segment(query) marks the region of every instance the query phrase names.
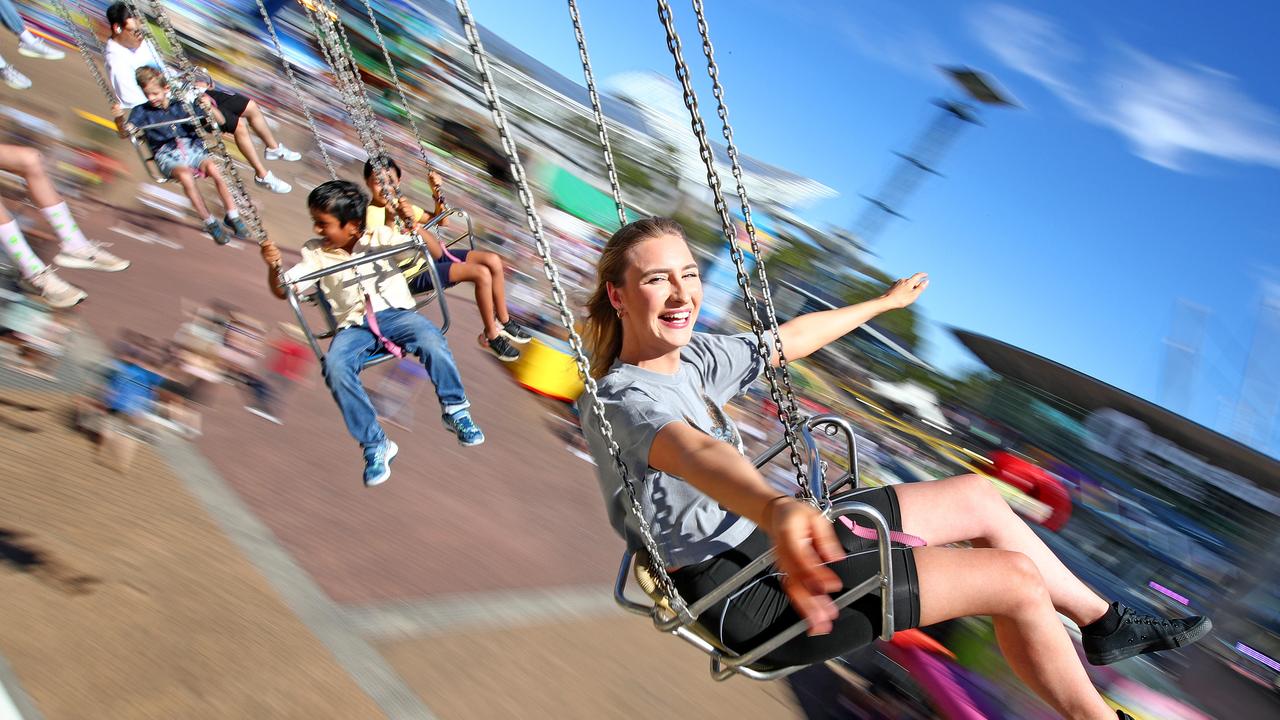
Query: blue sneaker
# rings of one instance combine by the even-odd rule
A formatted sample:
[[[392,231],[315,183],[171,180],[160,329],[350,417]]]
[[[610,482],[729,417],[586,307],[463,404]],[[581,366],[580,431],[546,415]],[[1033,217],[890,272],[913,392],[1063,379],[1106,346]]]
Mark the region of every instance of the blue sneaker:
[[[469,411],[464,409],[449,415],[441,416],[446,429],[456,435],[460,444],[465,447],[475,446],[481,444],[485,441],[484,434],[471,418]]]
[[[390,478],[390,464],[399,451],[396,442],[387,439],[380,445],[365,449],[365,467],[363,475],[363,482],[366,487],[371,487],[381,484]]]
[[[245,222],[239,216],[235,217],[225,216],[223,222],[226,227],[231,230],[237,239],[246,240],[250,240],[250,232]]]

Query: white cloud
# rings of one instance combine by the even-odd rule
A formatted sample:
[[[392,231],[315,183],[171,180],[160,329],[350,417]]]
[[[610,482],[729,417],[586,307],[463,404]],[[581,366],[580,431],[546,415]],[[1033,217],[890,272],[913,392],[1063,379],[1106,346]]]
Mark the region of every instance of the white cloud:
[[[1082,59],[1082,54],[1051,18],[999,4],[986,6],[969,18],[976,38],[1007,66],[1038,81],[1087,121],[1113,129],[1127,139],[1138,156],[1163,167],[1185,172],[1189,156],[1199,155],[1280,168],[1280,114],[1249,97],[1234,76],[1200,65],[1174,65],[1121,44],[1088,63]]]
[[[1011,68],[1037,80],[1072,104],[1080,103],[1075,91],[1066,79],[1070,66],[1076,63],[1080,53],[1059,31],[1055,23],[1047,18],[1021,9],[1003,5],[987,5],[970,17],[970,25],[978,40],[1000,60]]]

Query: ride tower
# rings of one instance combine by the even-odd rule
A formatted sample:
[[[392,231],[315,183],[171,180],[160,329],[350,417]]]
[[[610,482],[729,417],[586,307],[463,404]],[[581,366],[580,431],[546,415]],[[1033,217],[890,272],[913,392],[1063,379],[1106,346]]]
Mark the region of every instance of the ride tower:
[[[859,245],[869,247],[891,218],[905,218],[901,209],[929,175],[941,175],[937,168],[961,129],[971,125],[981,124],[978,115],[978,106],[1017,107],[1013,99],[1002,93],[987,76],[969,68],[954,67],[940,69],[959,86],[964,95],[964,99],[940,99],[933,102],[940,110],[907,152],[895,152],[899,160],[878,192],[873,195],[861,195],[867,203],[853,225],[853,233]]]

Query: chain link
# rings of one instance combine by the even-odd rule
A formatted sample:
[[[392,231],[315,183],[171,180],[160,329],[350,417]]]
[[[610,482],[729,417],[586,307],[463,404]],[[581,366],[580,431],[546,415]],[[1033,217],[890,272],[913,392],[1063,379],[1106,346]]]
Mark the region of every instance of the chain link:
[[[355,126],[379,184],[379,188],[387,201],[398,232],[409,236],[419,247],[426,248],[415,222],[407,222],[393,209],[399,206],[402,196],[392,178],[385,144],[366,92],[363,81],[343,25],[335,8],[325,0],[317,2],[301,2],[315,32],[321,53],[333,73],[345,106]]]
[[[107,100],[109,106],[114,106],[117,101],[115,94],[90,54],[88,47],[88,41],[81,26],[75,20],[65,0],[54,0],[54,6],[66,25],[74,43],[95,81]]]
[[[268,239],[263,225],[255,207],[249,198],[240,174],[228,152],[220,128],[210,126],[199,120],[194,103],[185,93],[180,93],[183,106],[193,119],[192,123],[205,147],[213,151],[225,176],[231,180],[230,189],[235,209],[247,219],[250,231],[259,245],[267,243]],[[178,61],[182,74],[179,79],[188,87],[195,76],[195,69],[185,51],[179,36],[170,19],[159,0],[150,0],[152,10],[173,50],[173,57]],[[156,38],[135,0],[124,0],[140,24],[147,26],[150,39],[143,39],[151,44],[151,48],[159,58],[156,48]],[[172,77],[172,73],[166,72],[167,76]]]
[[[606,169],[618,215],[620,227],[627,225],[626,210],[618,176],[600,99],[596,87],[584,33],[581,23],[578,9],[575,0],[568,0],[568,6],[574,29],[584,73],[586,84],[598,130],[598,135],[603,151]]]
[[[402,84],[381,30],[370,0],[364,0],[364,4],[378,43],[388,68],[389,74],[403,107],[414,138],[419,157],[429,173],[435,170],[427,152],[407,94]],[[443,206],[447,205],[442,190],[437,189],[434,196],[437,203]]]
[[[332,180],[338,180],[338,175],[326,148],[312,112],[297,78],[292,65],[288,59],[273,22],[263,0],[256,0],[261,15],[297,100],[311,131],[325,166]]]
[[[724,90],[719,80],[719,70],[715,60],[702,0],[692,0],[703,50],[717,105],[717,114],[721,121],[723,134],[750,245],[755,256],[757,274],[764,303],[769,331],[773,334],[774,348],[779,360],[778,374],[783,385],[782,398],[786,403],[779,403],[778,416],[783,425],[791,456],[791,461],[803,480],[803,464],[798,453],[798,438],[793,430],[803,422],[796,402],[787,361],[778,329],[778,324],[763,256],[758,241],[747,191],[724,96]],[[817,503],[809,483],[801,482],[799,486],[806,500]]]
[[[649,555],[650,566],[662,595],[667,599],[673,611],[684,620],[691,621],[686,604],[677,591],[668,573],[641,506],[637,489],[631,479],[598,394],[598,387],[590,371],[582,340],[576,329],[574,316],[569,306],[550,247],[543,234],[541,221],[536,212],[531,191],[492,78],[492,74],[473,19],[466,0],[454,0],[486,98],[491,115],[511,167],[520,199],[524,207],[527,225],[531,233],[546,276],[551,285],[553,298],[559,311],[561,323],[567,330],[575,364],[592,401],[592,412],[600,426],[601,432],[608,445],[614,466],[626,489],[633,514],[637,521],[645,548]]]
[[[714,205],[721,219],[723,233],[733,259],[752,331],[756,335],[758,355],[763,359],[764,370],[790,452],[790,459],[796,474],[801,496],[813,503],[813,496],[799,447],[799,436],[778,383],[778,378],[770,359],[770,349],[765,338],[765,330],[760,319],[756,301],[742,251],[738,244],[735,231],[715,165],[715,159],[698,106],[696,94],[692,86],[688,67],[683,57],[682,45],[674,24],[674,17],[667,0],[657,0],[658,14],[666,32],[667,44],[675,64],[675,74],[681,85],[685,105],[690,114],[691,126],[699,145],[700,154],[707,172],[707,181],[712,193]],[[755,262],[760,263],[761,259],[757,253]]]

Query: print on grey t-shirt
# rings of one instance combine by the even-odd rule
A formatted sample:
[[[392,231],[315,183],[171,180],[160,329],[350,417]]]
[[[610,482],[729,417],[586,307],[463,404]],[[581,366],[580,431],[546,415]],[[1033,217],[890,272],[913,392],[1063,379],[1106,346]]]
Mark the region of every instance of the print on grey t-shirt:
[[[599,394],[632,481],[637,484],[642,508],[668,566],[691,565],[733,548],[751,533],[753,524],[725,510],[718,503],[684,481],[648,467],[649,452],[657,432],[669,422],[685,422],[744,451],[741,438],[733,423],[722,410],[723,405],[749,388],[764,368],[753,336],[747,334],[730,336],[696,333],[681,353],[680,367],[672,376],[617,362],[599,383]],[[612,525],[633,546],[639,546],[637,524],[630,514],[625,488],[618,476],[588,399],[585,395],[578,401],[584,432],[597,467],[598,478]]]

